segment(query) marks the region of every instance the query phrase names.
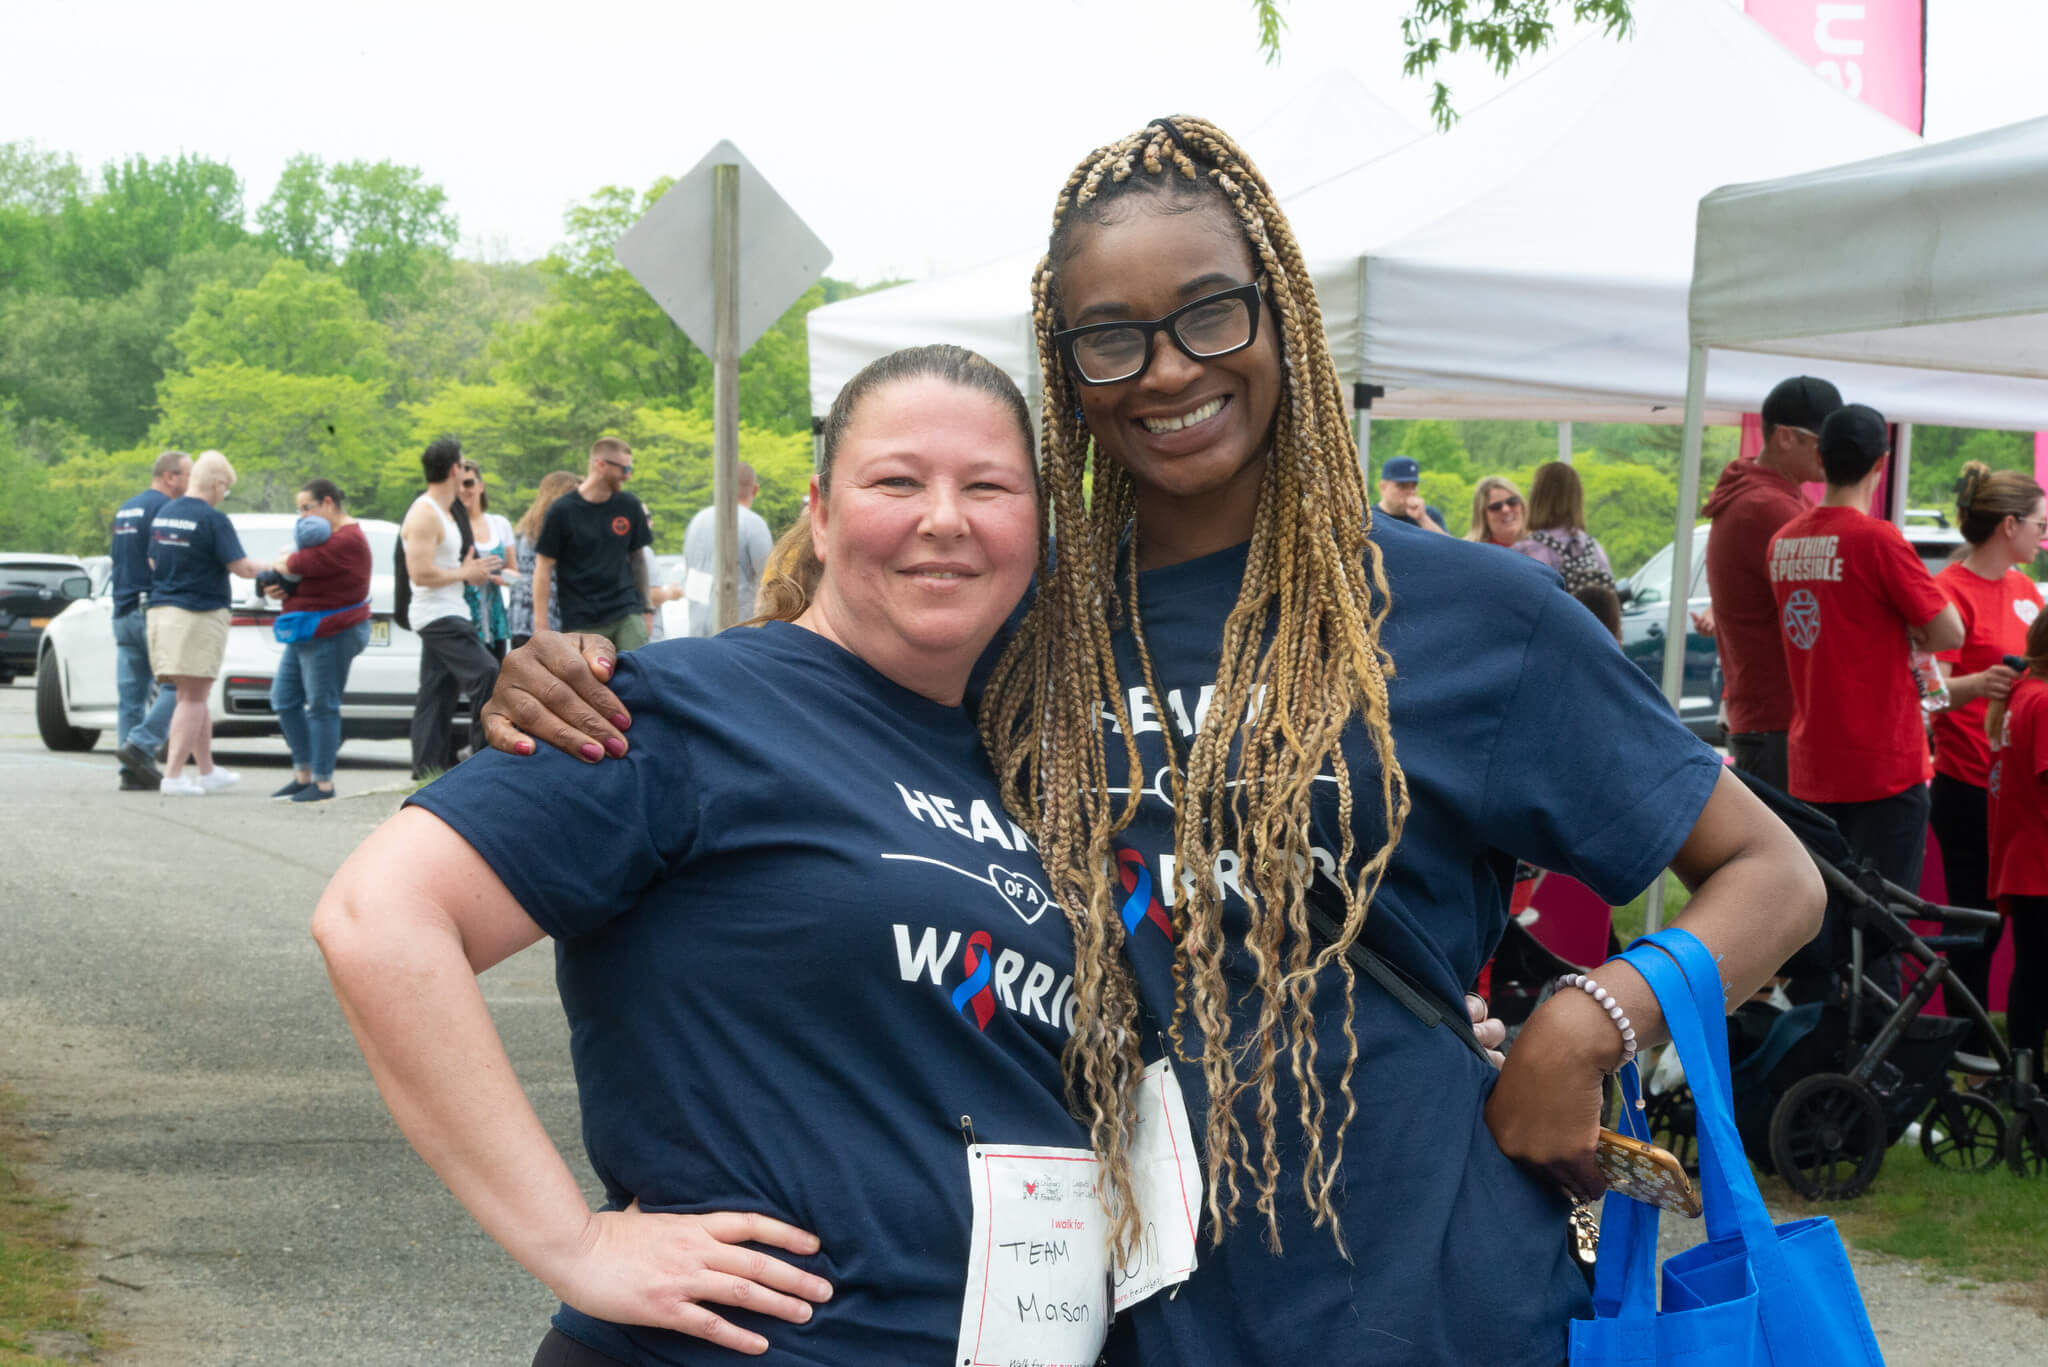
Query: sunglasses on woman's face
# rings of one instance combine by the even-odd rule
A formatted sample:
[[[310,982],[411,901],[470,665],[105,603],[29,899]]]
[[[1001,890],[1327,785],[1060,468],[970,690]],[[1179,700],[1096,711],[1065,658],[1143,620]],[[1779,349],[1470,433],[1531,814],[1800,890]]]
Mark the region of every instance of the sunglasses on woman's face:
[[[1486,506],[1486,511],[1491,514],[1497,514],[1509,509],[1522,506],[1523,500],[1519,495],[1513,495],[1504,499],[1490,502]]]
[[[475,479],[466,479],[461,482],[461,487],[465,489],[473,489],[477,488],[479,482]]]

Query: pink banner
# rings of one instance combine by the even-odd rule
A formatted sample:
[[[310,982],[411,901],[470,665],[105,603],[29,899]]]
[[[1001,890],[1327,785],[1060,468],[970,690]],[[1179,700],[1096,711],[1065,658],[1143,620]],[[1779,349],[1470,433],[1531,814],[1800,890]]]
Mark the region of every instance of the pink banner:
[[[2048,432],[2037,432],[2035,436],[2034,449],[2034,468],[2036,482],[2048,489]]]
[[[1918,134],[1924,132],[1923,0],[1744,0],[1745,12],[1824,78]]]

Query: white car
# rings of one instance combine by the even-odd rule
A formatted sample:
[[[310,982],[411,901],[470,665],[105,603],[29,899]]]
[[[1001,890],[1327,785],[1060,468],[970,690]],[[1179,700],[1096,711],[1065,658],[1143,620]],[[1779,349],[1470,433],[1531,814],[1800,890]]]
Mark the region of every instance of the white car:
[[[43,631],[37,671],[37,720],[42,739],[50,750],[91,750],[102,731],[114,732],[118,701],[110,581],[101,581],[93,596],[72,601]],[[387,520],[359,519],[373,555],[371,639],[353,662],[342,702],[344,737],[391,738],[407,736],[417,695],[420,649],[418,637],[392,620],[393,594],[391,570],[398,526]],[[280,605],[257,592],[252,581],[231,577],[232,617],[225,657],[208,702],[215,737],[273,736],[280,732],[268,695],[285,650],[270,630]],[[297,517],[290,514],[230,513],[246,554],[267,566],[290,544]]]

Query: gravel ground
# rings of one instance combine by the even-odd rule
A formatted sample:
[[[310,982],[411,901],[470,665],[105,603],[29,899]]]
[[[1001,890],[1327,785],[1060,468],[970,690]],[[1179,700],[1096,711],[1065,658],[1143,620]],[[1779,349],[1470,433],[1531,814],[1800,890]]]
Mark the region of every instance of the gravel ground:
[[[240,788],[195,801],[115,792],[110,737],[90,755],[51,755],[35,737],[29,684],[0,687],[0,827],[13,835],[0,870],[0,1078],[22,1095],[41,1152],[33,1174],[46,1190],[75,1195],[114,1346],[100,1360],[145,1367],[195,1367],[346,1362],[363,1367],[527,1363],[553,1306],[550,1297],[482,1235],[409,1150],[384,1111],[332,997],[306,925],[320,888],[348,851],[395,807],[407,765],[403,743],[349,744],[342,759],[341,800],[308,808],[267,802],[286,761],[275,742],[233,742],[221,759],[246,774]],[[1926,1276],[1915,1263],[1852,1255],[1889,1363],[2032,1367],[2048,1361],[2048,1323],[1989,1288],[1973,1290]],[[583,1167],[566,1037],[545,945],[486,974],[485,995],[542,1119],[574,1167]],[[1699,1225],[1665,1218],[1667,1253],[1699,1237]]]

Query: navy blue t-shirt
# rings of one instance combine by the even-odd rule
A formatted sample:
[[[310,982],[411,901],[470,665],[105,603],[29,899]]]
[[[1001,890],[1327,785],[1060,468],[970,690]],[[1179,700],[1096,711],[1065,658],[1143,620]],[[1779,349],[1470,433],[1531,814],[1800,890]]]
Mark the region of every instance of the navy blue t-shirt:
[[[150,562],[150,540],[154,516],[171,499],[164,493],[151,487],[136,495],[121,505],[114,516],[111,543],[113,608],[114,617],[121,617],[135,609],[143,592],[149,591],[152,581]]]
[[[953,1354],[960,1324],[972,1220],[962,1115],[982,1142],[1085,1147],[1086,1136],[1066,1112],[1059,1055],[1071,1028],[1072,940],[1031,847],[1005,813],[970,715],[901,688],[840,647],[796,625],[774,623],[713,638],[663,641],[621,657],[614,687],[635,720],[625,759],[590,767],[549,749],[523,760],[489,751],[457,767],[412,799],[462,834],[557,945],[558,985],[569,1018],[587,1152],[613,1209],[634,1199],[653,1212],[759,1211],[818,1234],[821,1253],[792,1260],[832,1282],[835,1295],[802,1327],[719,1306],[721,1314],[766,1336],[777,1364],[941,1364]],[[734,1355],[692,1337],[597,1321],[565,1307],[554,1321],[569,1336],[627,1363],[729,1363]]]
[[[1505,929],[1505,893],[1516,857],[1579,877],[1611,902],[1624,902],[1649,883],[1681,847],[1719,776],[1717,757],[1682,727],[1657,691],[1546,567],[1378,517],[1373,520],[1393,597],[1382,639],[1397,666],[1390,684],[1392,730],[1413,803],[1400,844],[1371,907],[1364,934],[1368,944],[1457,1005]],[[1500,1154],[1481,1112],[1496,1075],[1445,1028],[1429,1029],[1361,974],[1354,993],[1359,1056],[1352,1084],[1358,1107],[1343,1149],[1345,1262],[1326,1230],[1312,1229],[1302,1192],[1297,1097],[1282,1060],[1278,1092],[1284,1256],[1271,1255],[1249,1194],[1220,1248],[1203,1239],[1199,1269],[1176,1297],[1155,1296],[1132,1312],[1141,1360],[1149,1364],[1554,1364],[1565,1358],[1567,1320],[1589,1312],[1585,1284],[1567,1254],[1565,1197]],[[1167,724],[1184,756],[1214,684],[1225,618],[1239,595],[1246,546],[1140,575],[1142,625],[1164,700],[1133,720],[1149,780],[1138,818],[1117,840],[1141,859],[1157,897],[1174,897],[1172,812],[1163,798]],[[1148,1011],[1164,1022],[1174,1010],[1173,953],[1160,921],[1140,917],[1128,943]],[[1376,761],[1360,722],[1346,738],[1359,859],[1384,843]],[[1246,1039],[1256,1008],[1242,902],[1226,892],[1227,974],[1236,1004],[1232,1039]],[[1335,968],[1316,995],[1324,1095],[1341,1107],[1335,1076],[1346,1053]],[[1320,865],[1334,866],[1340,840],[1335,786],[1318,784],[1312,831]],[[1176,1068],[1198,1130],[1209,1104],[1200,1068]],[[1119,673],[1127,691],[1145,680],[1128,630],[1117,638]],[[1342,919],[1343,893],[1326,873],[1314,883],[1332,917]],[[1256,1144],[1255,1096],[1246,1094],[1238,1119]],[[1122,764],[1121,738],[1110,736],[1111,766]],[[1218,872],[1235,877],[1234,854]]]
[[[190,495],[169,501],[159,508],[151,525],[150,557],[155,561],[150,590],[151,607],[174,606],[197,612],[225,609],[231,605],[228,565],[246,556],[230,518],[205,500]]]

